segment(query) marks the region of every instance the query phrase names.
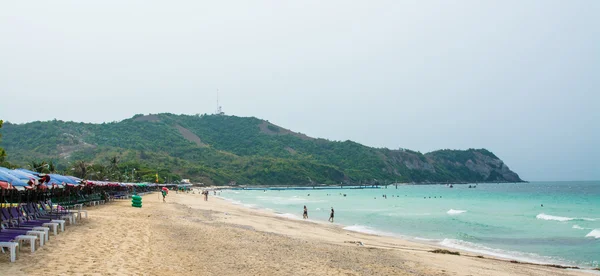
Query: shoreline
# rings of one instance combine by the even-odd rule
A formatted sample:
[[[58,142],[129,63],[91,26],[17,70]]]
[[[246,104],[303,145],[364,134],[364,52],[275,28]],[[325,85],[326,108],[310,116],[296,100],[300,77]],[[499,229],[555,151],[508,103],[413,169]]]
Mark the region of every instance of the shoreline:
[[[420,182],[400,183],[396,183],[372,185],[348,184],[340,185],[331,184],[301,185],[262,185],[258,184],[254,185],[225,185],[221,186],[217,185],[201,186],[191,186],[194,188],[204,189],[231,190],[259,190],[264,189],[268,190],[287,189],[317,190],[322,189],[386,189],[382,187],[390,186],[423,185],[461,185],[476,184],[474,185],[483,184],[510,184],[531,183],[531,181],[519,181],[515,182],[501,181],[498,182],[494,181],[492,182],[449,182],[445,183],[433,182]]]
[[[530,259],[526,257],[513,256],[509,253],[532,254],[524,252],[507,252],[506,254],[490,251],[496,249],[492,248],[481,249],[469,248],[465,246],[446,246],[441,243],[445,240],[433,239],[409,236],[399,233],[385,232],[369,226],[354,224],[356,225],[347,225],[311,219],[305,220],[295,214],[281,213],[269,208],[260,207],[253,204],[245,204],[236,200],[220,196],[213,196],[213,197],[233,205],[238,206],[253,211],[264,213],[268,215],[293,221],[300,221],[322,225],[331,225],[337,227],[341,230],[356,233],[400,240],[404,242],[417,244],[432,247],[432,250],[440,249],[441,250],[454,250],[460,253],[460,256],[484,258],[492,260],[503,261],[513,263],[542,266],[563,269],[571,269],[586,272],[597,273],[598,269],[590,267],[582,267],[565,263],[553,262],[547,262],[540,260]],[[364,227],[364,230],[359,229]],[[537,255],[540,257],[546,257]]]
[[[210,196],[205,202],[200,194],[170,192],[164,203],[157,192],[143,195],[143,208],[132,208],[130,200],[120,200],[109,204],[86,208],[89,217],[68,228],[34,253],[23,250],[15,263],[0,259],[0,270],[7,275],[42,275],[51,272],[58,275],[290,275],[483,275],[497,276],[518,275],[540,276],[544,275],[575,276],[590,275],[587,271],[564,269],[546,266],[518,263],[491,258],[480,258],[473,254],[461,252],[461,256],[431,253],[440,246],[431,246],[397,238],[372,235],[345,230],[339,225],[288,219],[264,210],[252,209]]]

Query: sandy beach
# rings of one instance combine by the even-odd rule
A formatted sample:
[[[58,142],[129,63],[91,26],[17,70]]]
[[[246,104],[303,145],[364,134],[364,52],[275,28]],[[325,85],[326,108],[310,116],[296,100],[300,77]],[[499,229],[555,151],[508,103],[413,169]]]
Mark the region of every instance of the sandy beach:
[[[245,208],[211,196],[206,203],[199,194],[178,194],[171,192],[167,198],[167,203],[163,203],[157,193],[144,195],[142,209],[130,207],[130,201],[120,201],[101,206],[89,208],[89,219],[83,221],[57,236],[52,236],[49,243],[34,253],[24,249],[16,263],[10,263],[5,253],[0,263],[0,275],[41,275],[50,273],[56,275],[590,275],[589,273],[528,264],[519,264],[461,251],[461,256],[431,253],[435,247],[394,238],[370,235],[343,230],[340,225],[287,219],[266,211]],[[356,245],[359,240],[364,246]]]

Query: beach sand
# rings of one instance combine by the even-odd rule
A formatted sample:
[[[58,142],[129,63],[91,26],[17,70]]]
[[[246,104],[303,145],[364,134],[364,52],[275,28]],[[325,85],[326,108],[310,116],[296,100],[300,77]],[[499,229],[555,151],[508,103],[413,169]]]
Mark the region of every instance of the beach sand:
[[[120,201],[101,206],[88,208],[89,218],[74,226],[68,227],[67,231],[51,239],[47,245],[32,254],[25,247],[16,263],[9,263],[6,253],[0,261],[0,275],[41,275],[50,273],[54,275],[305,275],[591,275],[582,271],[560,269],[535,265],[511,263],[507,261],[488,258],[479,258],[474,254],[461,252],[461,256],[430,253],[435,247],[389,237],[382,237],[343,230],[339,225],[287,219],[266,211],[248,209],[211,196],[208,202],[203,201],[201,195],[170,192],[166,203],[162,203],[157,193],[144,195],[142,209],[131,207],[130,201]],[[365,246],[357,246],[354,241],[361,241]]]

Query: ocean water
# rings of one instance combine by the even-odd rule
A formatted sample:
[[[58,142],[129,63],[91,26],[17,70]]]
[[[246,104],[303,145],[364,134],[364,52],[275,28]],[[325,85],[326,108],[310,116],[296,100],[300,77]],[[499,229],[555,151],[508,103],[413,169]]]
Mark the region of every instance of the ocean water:
[[[600,181],[592,182],[542,182],[524,183],[478,184],[476,188],[470,188],[466,185],[454,185],[454,189],[443,185],[406,185],[377,189],[292,190],[226,190],[221,192],[221,197],[246,207],[270,209],[282,216],[294,219],[302,219],[303,205],[307,206],[310,220],[327,222],[331,207],[335,208],[335,222],[344,226],[348,230],[399,237],[484,254],[524,261],[590,267],[598,267],[600,262]]]

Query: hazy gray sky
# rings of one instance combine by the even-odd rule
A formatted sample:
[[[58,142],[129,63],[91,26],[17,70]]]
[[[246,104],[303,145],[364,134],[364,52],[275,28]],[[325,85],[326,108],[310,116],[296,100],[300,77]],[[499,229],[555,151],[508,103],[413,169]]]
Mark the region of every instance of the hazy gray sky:
[[[104,1],[3,1],[0,6],[0,119],[18,123],[54,119],[90,122],[118,121],[138,113],[212,113],[216,108],[216,89],[221,90],[221,102],[226,114],[258,117],[311,136],[339,140],[350,139],[370,146],[396,148],[403,147],[425,152],[442,148],[460,149],[485,147],[494,152],[526,180],[571,180],[600,179],[600,1],[331,1]]]

